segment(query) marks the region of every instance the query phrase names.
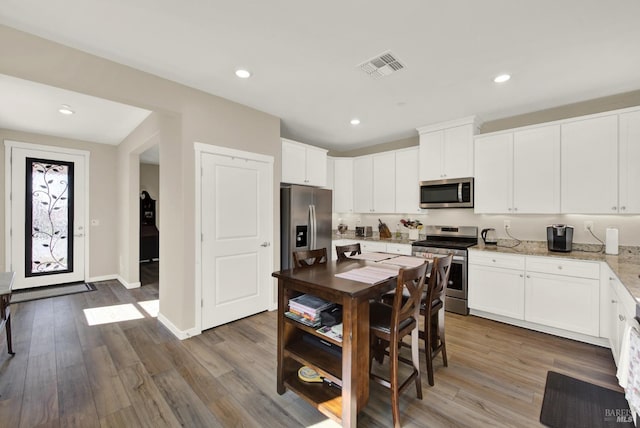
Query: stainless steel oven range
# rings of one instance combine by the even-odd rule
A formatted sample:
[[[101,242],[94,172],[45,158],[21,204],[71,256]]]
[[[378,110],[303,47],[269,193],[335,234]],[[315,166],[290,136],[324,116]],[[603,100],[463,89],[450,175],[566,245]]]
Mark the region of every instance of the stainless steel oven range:
[[[467,248],[476,245],[478,241],[477,237],[478,229],[474,226],[426,226],[426,240],[416,241],[412,243],[412,255],[432,259],[432,258],[453,253],[453,261],[448,285],[445,294],[445,310],[464,315],[468,315],[468,306],[467,302],[468,290],[467,278],[468,262]]]

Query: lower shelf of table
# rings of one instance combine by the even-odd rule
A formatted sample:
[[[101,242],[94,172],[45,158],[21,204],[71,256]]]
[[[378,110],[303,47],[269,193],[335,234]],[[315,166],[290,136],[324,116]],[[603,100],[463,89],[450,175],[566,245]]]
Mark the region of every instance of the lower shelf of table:
[[[284,383],[286,388],[294,392],[325,415],[335,421],[341,424],[342,406],[342,390],[335,386],[331,386],[325,382],[319,383],[310,383],[302,381],[295,375],[285,379]]]

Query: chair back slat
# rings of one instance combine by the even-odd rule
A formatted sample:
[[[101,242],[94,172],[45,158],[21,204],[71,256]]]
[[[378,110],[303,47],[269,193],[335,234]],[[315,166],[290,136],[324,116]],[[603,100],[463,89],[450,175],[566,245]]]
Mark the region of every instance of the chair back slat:
[[[433,264],[427,287],[427,295],[424,304],[426,305],[430,305],[438,299],[443,300],[444,295],[449,279],[453,255],[450,254],[446,256],[435,258]]]
[[[293,254],[294,263],[294,267],[299,268],[303,268],[312,266],[322,264],[327,262],[327,252],[325,247],[320,249],[312,250],[308,250],[294,251]]]
[[[337,260],[343,260],[347,259],[352,256],[361,254],[361,247],[359,242],[354,244],[340,246],[336,245]]]

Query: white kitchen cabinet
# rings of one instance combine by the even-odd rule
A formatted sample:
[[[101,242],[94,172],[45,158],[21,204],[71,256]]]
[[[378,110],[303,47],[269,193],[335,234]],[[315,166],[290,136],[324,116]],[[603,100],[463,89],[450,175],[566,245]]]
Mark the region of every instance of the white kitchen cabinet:
[[[600,297],[600,262],[575,261],[545,257],[526,256],[525,304],[525,320],[531,322],[596,337],[600,336],[599,325]]]
[[[354,158],[353,164],[354,178],[354,198],[353,208],[354,212],[363,213],[391,213],[395,212],[395,152],[391,151],[378,154],[358,157]]]
[[[324,187],[333,191],[334,189],[335,162],[335,159],[331,157],[327,157],[326,168],[326,184]],[[332,193],[333,198],[334,197],[334,193]],[[335,206],[335,202],[333,202],[334,207]]]
[[[468,304],[470,309],[476,310],[520,320],[524,320],[524,271],[525,261],[524,256],[476,252],[469,250],[468,279]]]
[[[327,150],[322,149],[286,139],[282,139],[282,168],[281,181],[287,183],[307,185],[325,187],[327,180]]]
[[[475,138],[475,164],[474,197],[474,213],[511,213],[513,205],[513,133],[506,133]]]
[[[395,153],[395,213],[420,213],[424,211],[419,208],[420,199],[419,188],[419,147],[408,148],[410,149],[397,150]]]
[[[353,207],[354,201],[353,197],[354,179],[354,175],[353,158],[334,158],[334,177],[333,198],[334,204],[333,211],[339,213],[349,213],[353,212]]]
[[[640,147],[640,111],[622,113],[619,117],[619,211],[621,213],[637,214],[640,213],[640,183]]]
[[[560,125],[550,125],[518,131],[475,137],[475,196],[474,209],[476,213],[498,213],[515,214],[556,213],[560,212]]]
[[[405,255],[410,256],[412,255],[412,246],[409,244],[405,244],[387,243],[386,246],[385,252],[393,254]]]
[[[561,213],[590,214],[609,214],[618,212],[618,115],[608,115],[584,119],[562,124],[561,129],[562,134],[561,141]]]
[[[611,271],[608,279],[609,291],[610,317],[609,322],[609,338],[611,349],[616,364],[617,366],[620,356],[620,349],[627,322],[635,317],[636,309],[635,299],[630,295],[626,288]]]
[[[420,181],[468,177],[473,176],[474,158],[474,151],[473,136],[478,127],[473,116],[457,121],[453,121],[449,123],[418,128],[420,135]]]
[[[368,213],[372,212],[373,206],[373,182],[372,178],[373,174],[373,161],[372,156],[361,156],[353,159],[353,175],[354,179],[353,186],[353,210],[357,213]]]
[[[361,252],[365,253],[366,252],[386,252],[387,244],[383,242],[377,241],[359,241],[361,246]]]
[[[548,125],[514,132],[513,141],[513,213],[526,214],[556,213],[560,212],[560,125]]]

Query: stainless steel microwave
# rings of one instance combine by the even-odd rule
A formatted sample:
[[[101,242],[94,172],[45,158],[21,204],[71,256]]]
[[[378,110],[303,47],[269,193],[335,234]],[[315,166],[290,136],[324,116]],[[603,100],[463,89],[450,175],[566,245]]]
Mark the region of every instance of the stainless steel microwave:
[[[426,181],[420,181],[420,208],[428,209],[433,208],[468,208],[474,206],[474,177],[449,179]]]

